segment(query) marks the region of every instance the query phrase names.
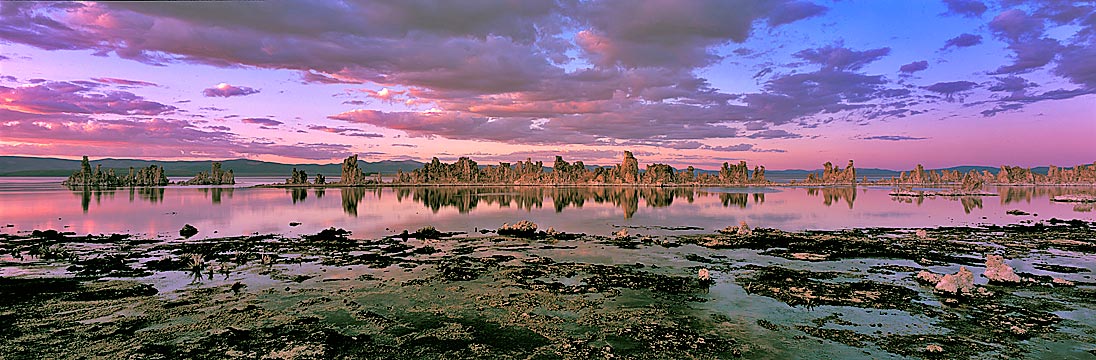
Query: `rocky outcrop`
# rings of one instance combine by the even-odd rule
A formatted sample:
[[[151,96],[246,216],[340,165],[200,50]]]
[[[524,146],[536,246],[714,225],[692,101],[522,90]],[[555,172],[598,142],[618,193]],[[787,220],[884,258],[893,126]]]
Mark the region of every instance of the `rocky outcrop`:
[[[308,177],[307,173],[303,170],[298,170],[294,167],[291,172],[291,177],[286,180],[286,184],[293,185],[305,185],[309,184]]]
[[[514,224],[508,224],[504,223],[497,231],[498,235],[523,237],[531,237],[536,233],[538,225],[528,220],[522,220]]]
[[[940,281],[935,285],[934,289],[938,292],[951,295],[973,295],[975,290],[973,273],[966,269],[965,266],[961,266],[958,272],[954,274],[947,274],[940,278]]]
[[[317,174],[314,180],[314,184],[318,185],[322,185],[326,184],[326,179],[324,175],[322,174]]]
[[[393,184],[472,184],[563,185],[582,184],[586,185],[615,184],[669,185],[679,184],[692,185],[726,185],[769,184],[765,177],[765,167],[756,166],[751,178],[745,162],[732,166],[725,163],[720,175],[700,173],[692,167],[679,171],[666,164],[650,164],[641,172],[637,160],[631,152],[625,150],[622,162],[611,167],[601,166],[588,167],[581,161],[569,162],[557,155],[547,172],[542,162],[529,159],[515,163],[501,162],[497,165],[481,166],[471,159],[463,157],[451,164],[444,163],[435,157],[421,168],[409,172],[397,171]]]
[[[963,177],[960,190],[965,193],[972,193],[981,192],[983,188],[984,184],[983,177],[974,170],[971,170]]]
[[[647,166],[646,170],[643,175],[641,182],[645,184],[657,184],[655,185],[671,184],[675,182],[675,171],[671,166],[664,164],[652,164]]]
[[[751,182],[757,184],[766,183],[767,181],[765,178],[765,166],[755,166],[754,173],[751,179]]]
[[[639,180],[638,166],[638,162],[637,160],[630,151],[625,151],[623,159],[619,169],[620,177],[624,183],[635,183]]]
[[[224,171],[221,168],[221,162],[212,162],[210,173],[200,172],[191,179],[190,179],[179,184],[184,185],[230,185],[235,184],[234,175],[232,170]]]
[[[1021,279],[1014,271],[1012,267],[1004,263],[1003,257],[999,255],[987,255],[986,262],[986,269],[983,275],[985,277],[992,282],[1011,284],[1019,283]]]
[[[163,167],[152,165],[146,168],[137,169],[130,167],[128,174],[121,176],[117,176],[113,168],[103,172],[101,164],[96,166],[95,170],[92,170],[87,156],[84,156],[81,163],[81,169],[75,172],[61,184],[71,187],[112,187],[135,186],[163,186],[169,183]]]
[[[375,182],[372,180],[367,178],[363,172],[358,166],[358,157],[356,154],[349,157],[343,161],[341,169],[341,176],[339,184],[346,185],[362,185]]]
[[[813,185],[855,185],[857,181],[853,160],[849,160],[847,167],[843,169],[836,167],[830,162],[823,163],[823,175],[819,177],[813,173],[809,174],[803,183]]]
[[[882,179],[872,182],[879,185],[959,185],[957,192],[976,193],[982,190],[977,184],[988,185],[1083,185],[1096,184],[1096,163],[1078,165],[1071,168],[1060,168],[1051,164],[1046,174],[1040,174],[1031,169],[1015,166],[1001,166],[995,174],[985,170],[980,172],[972,170],[965,174],[961,173],[957,170],[925,170],[919,163],[915,169],[908,172],[902,172],[899,176],[888,179]]]
[[[719,177],[721,182],[729,184],[746,184],[748,173],[745,161],[741,161],[736,165],[730,165],[726,162],[724,162],[719,172]]]

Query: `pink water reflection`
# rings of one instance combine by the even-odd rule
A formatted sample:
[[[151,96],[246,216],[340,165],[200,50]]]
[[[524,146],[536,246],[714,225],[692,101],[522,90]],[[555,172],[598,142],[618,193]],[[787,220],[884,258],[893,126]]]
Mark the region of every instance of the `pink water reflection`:
[[[931,227],[991,223],[1004,224],[1053,218],[1096,221],[1096,214],[1088,207],[1050,202],[1052,195],[1074,192],[1094,192],[1094,188],[1000,188],[996,197],[899,199],[889,196],[887,188],[730,188],[674,189],[601,187],[540,187],[494,188],[447,187],[364,189],[283,189],[171,187],[155,189],[121,189],[110,191],[72,191],[51,183],[6,183],[0,184],[0,225],[14,224],[0,229],[5,232],[39,229],[62,229],[80,234],[121,232],[176,237],[178,229],[188,223],[200,228],[197,238],[263,233],[308,234],[333,226],[352,230],[356,237],[377,237],[432,225],[444,231],[474,231],[524,219],[562,231],[608,234],[623,226],[635,227],[633,233],[680,233],[658,227],[694,226],[710,231],[743,221],[755,226],[792,230],[864,227]],[[1039,217],[1007,215],[1006,210],[1023,210]],[[303,223],[297,227],[289,226],[290,221]]]

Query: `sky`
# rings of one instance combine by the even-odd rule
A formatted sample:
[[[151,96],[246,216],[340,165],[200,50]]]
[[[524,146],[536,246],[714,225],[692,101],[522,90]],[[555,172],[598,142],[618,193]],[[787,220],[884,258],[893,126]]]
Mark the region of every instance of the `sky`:
[[[178,160],[243,158],[290,163],[332,163],[354,153],[366,161],[471,157],[482,165],[531,159],[551,163],[555,155],[592,164],[619,164],[624,149],[632,151],[642,164],[656,162],[709,169],[738,160],[772,169],[816,169],[824,162],[903,170],[922,164],[929,168],[965,165],[1072,166],[1096,161],[1096,9],[1094,1],[866,0],[715,0],[711,1],[575,0],[546,1],[498,0],[289,1],[270,0],[255,2],[0,2],[0,155]]]

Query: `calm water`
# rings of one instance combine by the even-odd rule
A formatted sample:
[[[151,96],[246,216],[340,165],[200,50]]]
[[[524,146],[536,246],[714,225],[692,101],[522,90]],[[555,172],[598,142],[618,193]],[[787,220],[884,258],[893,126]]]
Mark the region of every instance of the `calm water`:
[[[989,190],[1000,195],[989,197],[904,199],[888,196],[889,187],[829,188],[779,187],[765,188],[678,188],[672,189],[601,187],[435,187],[367,189],[255,189],[251,185],[274,182],[282,179],[241,178],[235,187],[176,187],[95,191],[73,191],[59,185],[61,178],[0,178],[0,227],[6,233],[36,229],[62,229],[80,234],[125,232],[150,236],[177,236],[178,229],[188,222],[201,230],[197,238],[263,233],[308,234],[333,226],[352,230],[356,237],[378,237],[432,225],[443,231],[469,232],[529,218],[544,228],[551,226],[560,231],[608,235],[622,227],[629,227],[631,233],[654,234],[708,232],[744,221],[754,227],[768,227],[791,230],[867,227],[931,227],[989,223],[1004,224],[1057,218],[1096,221],[1092,206],[1050,202],[1050,196],[1068,193],[1096,193],[1093,187],[1002,187]],[[1025,216],[1007,215],[1006,211],[1015,209],[1033,213]],[[301,226],[291,227],[289,222],[301,222]],[[683,230],[679,227],[703,228]]]

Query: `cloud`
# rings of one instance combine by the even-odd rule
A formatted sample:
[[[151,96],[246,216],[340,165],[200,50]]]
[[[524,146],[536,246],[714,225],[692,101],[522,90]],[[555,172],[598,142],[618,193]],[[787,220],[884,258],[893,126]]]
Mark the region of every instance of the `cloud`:
[[[706,146],[702,149],[710,150],[726,152],[730,152],[749,151],[754,149],[754,144],[744,144],[731,145],[727,146]]]
[[[594,63],[603,66],[621,65],[629,68],[642,67],[689,68],[708,65],[720,58],[709,50],[713,46],[730,41],[741,43],[746,40],[757,20],[767,19],[770,26],[775,27],[822,14],[826,8],[804,1],[757,1],[735,2],[716,0],[706,0],[686,2],[660,1],[636,2],[625,0],[591,1],[577,10],[576,18],[590,27],[578,33],[575,41]]]
[[[976,0],[943,0],[947,6],[950,13],[963,16],[975,18],[980,17],[988,8],[983,2]]]
[[[869,63],[873,62],[889,54],[890,48],[882,48],[859,51],[846,48],[839,45],[830,45],[820,48],[803,50],[794,54],[797,57],[819,65],[828,70],[858,70]]]
[[[952,82],[940,82],[924,87],[925,90],[944,95],[947,100],[949,101],[953,100],[955,95],[971,90],[978,86],[978,84],[970,81],[954,81]]]
[[[896,141],[901,141],[922,140],[929,139],[925,137],[918,137],[899,135],[877,135],[875,136],[860,137],[859,139],[866,140],[873,140]]]
[[[946,41],[943,49],[947,49],[951,47],[961,48],[974,46],[980,44],[982,41],[982,36],[966,33],[964,33]]]
[[[94,81],[106,84],[118,85],[130,87],[142,87],[146,86],[153,87],[157,87],[160,85],[153,83],[144,81],[121,79],[117,78],[103,77],[97,78],[92,78]]]
[[[1096,60],[1096,43],[1090,43],[1086,45],[1074,45],[1068,46],[1062,49],[1058,63],[1054,69],[1054,73],[1067,79],[1071,82],[1082,86],[1088,89],[1096,89]],[[1096,16],[1093,16],[1091,21],[1096,25]]]
[[[800,20],[820,15],[826,12],[829,8],[809,2],[803,1],[792,1],[785,4],[769,16],[768,21],[769,25],[773,27],[791,23]]]
[[[761,139],[779,139],[777,138],[786,139],[798,138],[802,137],[801,135],[788,132],[789,131],[775,129],[767,130],[756,132],[747,136],[748,138]]]
[[[402,101],[406,99],[404,95],[406,91],[391,90],[387,88],[383,88],[380,90],[376,90],[366,89],[361,91],[367,94],[365,96],[372,98],[388,103],[398,102]]]
[[[413,144],[395,143],[390,145],[393,146],[400,147],[413,148],[417,148],[418,146]]]
[[[305,159],[323,160],[341,157],[349,153],[349,145],[323,144],[278,144],[261,139],[243,138],[226,131],[204,131],[185,121],[165,119],[123,120],[94,120],[82,115],[60,118],[53,116],[22,114],[24,120],[8,121],[0,124],[0,129],[9,145],[1,145],[0,149],[7,153],[34,154],[93,154],[103,156],[155,157],[161,158],[194,157],[217,158],[248,157],[260,155],[274,155]]]
[[[920,71],[926,70],[928,67],[928,61],[916,61],[901,66],[899,70],[903,73],[910,74]]]
[[[235,86],[225,83],[221,83],[216,86],[202,90],[202,94],[207,97],[223,97],[244,96],[259,93],[260,90],[244,86]]]
[[[341,127],[330,127],[319,125],[310,125],[307,127],[311,130],[321,131],[330,133],[334,133],[347,136],[367,137],[376,138],[380,138],[385,136],[383,134],[369,133],[362,132],[358,129]]]
[[[130,92],[120,91],[99,91],[86,84],[75,82],[42,81],[13,88],[0,86],[0,98],[5,100],[0,107],[22,112],[43,114],[56,113],[135,115],[158,115],[174,111],[175,107],[147,100]]]
[[[1027,89],[1038,86],[1038,85],[1023,78],[1018,76],[1009,76],[1005,77],[996,78],[997,83],[987,88],[987,90],[995,92],[1008,92],[1014,94],[1024,94]]]
[[[261,125],[265,127],[275,127],[283,124],[283,122],[267,118],[246,118],[239,120],[242,122],[248,124],[252,124]]]
[[[1060,46],[1057,40],[1046,38],[1036,39],[1017,41],[1012,43],[1007,47],[1015,53],[1013,64],[1000,67],[993,74],[1023,73],[1043,67],[1052,61],[1058,53]]]
[[[992,20],[989,24],[989,28],[997,35],[1012,41],[1027,40],[1037,38],[1043,34],[1044,24],[1041,19],[1028,15],[1025,11],[1018,9],[1011,9],[1001,13]]]

